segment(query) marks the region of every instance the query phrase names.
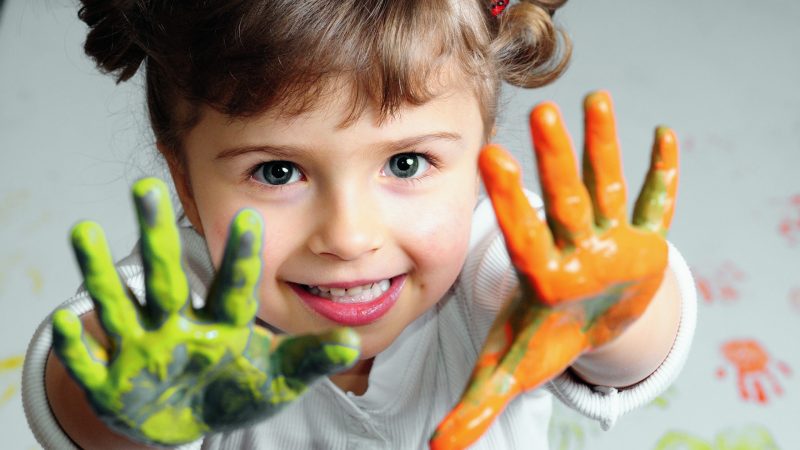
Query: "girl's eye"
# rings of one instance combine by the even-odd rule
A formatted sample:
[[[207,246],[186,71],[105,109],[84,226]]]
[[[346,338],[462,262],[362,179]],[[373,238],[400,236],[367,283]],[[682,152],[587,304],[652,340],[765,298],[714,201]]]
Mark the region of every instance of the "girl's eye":
[[[417,153],[403,153],[392,156],[389,160],[383,170],[383,174],[390,174],[399,178],[414,178],[423,175],[430,167],[430,163],[423,154]]]
[[[258,180],[270,185],[283,185],[296,182],[300,180],[302,175],[299,169],[292,163],[288,161],[270,161],[257,166],[253,176]]]

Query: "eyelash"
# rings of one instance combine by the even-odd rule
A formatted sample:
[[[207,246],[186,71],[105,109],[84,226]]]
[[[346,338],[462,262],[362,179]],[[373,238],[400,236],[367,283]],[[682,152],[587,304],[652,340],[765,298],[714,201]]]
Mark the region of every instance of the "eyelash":
[[[400,154],[417,155],[421,156],[430,164],[431,168],[419,177],[407,178],[396,178],[399,180],[414,186],[430,176],[430,169],[439,169],[441,165],[439,158],[435,155],[425,150],[418,150],[420,151],[401,152],[389,157],[391,158]]]
[[[275,192],[292,185],[269,185],[255,180],[256,173],[266,164],[280,160],[275,160],[271,161],[263,161],[256,164],[246,171],[246,181],[253,184],[258,188]],[[441,167],[441,161],[436,155],[424,150],[418,150],[420,151],[401,152],[391,156],[390,158],[400,154],[420,155],[430,164],[431,168],[438,169]],[[396,178],[413,186],[429,176],[430,169],[420,176],[412,178]],[[294,163],[292,163],[304,179],[305,175],[301,169]]]

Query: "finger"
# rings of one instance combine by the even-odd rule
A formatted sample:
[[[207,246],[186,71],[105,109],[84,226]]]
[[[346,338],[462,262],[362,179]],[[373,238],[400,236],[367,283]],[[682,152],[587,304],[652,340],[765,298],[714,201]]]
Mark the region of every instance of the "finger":
[[[498,373],[498,366],[513,340],[513,331],[509,319],[518,310],[509,304],[500,313],[493,324],[461,400],[440,424],[430,441],[430,448],[434,450],[457,449],[465,448],[480,437],[483,432],[500,412],[516,391],[509,388],[517,384],[507,373]],[[518,304],[515,298],[510,302]]]
[[[497,370],[485,383],[479,386],[469,398],[464,397],[439,425],[430,440],[429,445],[431,450],[458,450],[467,448],[481,437],[503,410],[510,400],[514,398],[519,392],[519,386],[510,374]]]
[[[161,324],[168,315],[176,313],[186,305],[189,298],[188,281],[181,265],[181,243],[166,185],[158,178],[144,178],[135,183],[132,190],[141,232],[141,250],[145,273],[146,305],[149,317],[155,324]]]
[[[214,319],[240,326],[250,323],[254,317],[258,306],[257,287],[261,274],[262,264],[261,253],[263,238],[263,222],[261,216],[253,209],[244,209],[237,213],[231,222],[222,263],[209,294],[207,303],[204,309]]]
[[[530,123],[539,176],[546,210],[548,224],[553,233],[558,248],[572,247],[578,242],[589,237],[593,234],[591,205],[588,193],[579,176],[577,164],[569,135],[563,123],[558,107],[553,102],[545,102],[537,106],[530,114]]]
[[[496,216],[514,266],[530,280],[555,257],[555,249],[551,233],[529,202],[522,188],[520,168],[511,155],[498,145],[492,144],[485,146],[479,157],[479,167],[487,192],[491,199]]]
[[[102,229],[97,223],[89,221],[83,221],[74,226],[71,233],[71,240],[75,255],[84,278],[86,287],[98,311],[99,318],[103,328],[115,345],[124,336],[139,336],[143,331],[139,318],[138,312],[121,281],[115,267]]]
[[[584,330],[586,313],[577,313],[568,309],[532,308],[525,313],[520,325],[520,329],[512,345],[500,365],[502,370],[512,374],[519,382],[522,389],[526,391],[537,388],[563,371],[579,356],[590,347]]]
[[[606,91],[598,91],[587,96],[584,103],[585,121],[585,140],[583,164],[583,178],[593,205],[595,225],[603,229],[625,222],[627,216],[626,209],[626,189],[621,164],[620,152],[611,98]]]
[[[529,308],[525,312],[510,314],[508,324],[512,329],[513,341],[494,372],[483,384],[475,386],[471,385],[457,405],[439,426],[431,441],[431,448],[437,450],[466,448],[480,438],[510,401],[521,392],[535,389],[561,372],[587,348],[586,336],[580,329],[580,322],[569,317],[567,313],[546,308]]]
[[[671,129],[661,126],[656,129],[650,167],[644,184],[636,202],[632,221],[633,225],[639,227],[665,235],[669,229],[673,216],[679,176],[679,154],[677,138]]]
[[[280,339],[273,353],[274,368],[278,377],[282,376],[293,381],[287,387],[294,385],[303,388],[318,377],[338,372],[347,369],[357,362],[360,355],[361,344],[359,335],[352,328],[340,327],[321,334],[284,337]]]
[[[67,310],[57,310],[52,317],[54,351],[76,381],[86,389],[93,391],[103,386],[108,375],[107,366],[93,358],[90,348],[100,348],[100,345],[84,332],[80,319],[73,313]]]

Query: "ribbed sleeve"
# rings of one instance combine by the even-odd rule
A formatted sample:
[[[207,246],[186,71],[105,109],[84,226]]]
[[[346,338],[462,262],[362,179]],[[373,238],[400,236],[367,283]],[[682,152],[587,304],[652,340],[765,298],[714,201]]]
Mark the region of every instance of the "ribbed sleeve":
[[[652,401],[672,384],[685,364],[693,338],[697,319],[697,302],[695,285],[687,264],[676,248],[669,242],[669,266],[677,277],[681,299],[681,317],[677,335],[669,354],[656,371],[644,380],[629,388],[618,390],[612,387],[590,386],[566,372],[549,383],[547,388],[564,403],[587,417],[600,421],[602,427],[607,430],[613,425],[619,416],[646,404]]]

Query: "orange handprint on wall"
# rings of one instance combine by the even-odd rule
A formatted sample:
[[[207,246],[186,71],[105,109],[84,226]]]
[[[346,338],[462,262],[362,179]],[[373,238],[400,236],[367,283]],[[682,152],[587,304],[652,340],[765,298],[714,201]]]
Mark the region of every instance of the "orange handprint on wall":
[[[705,273],[702,271],[696,271],[695,275],[698,291],[705,302],[709,304],[720,300],[724,302],[736,301],[741,297],[737,285],[746,279],[746,274],[734,263],[728,260],[719,265],[712,273]]]
[[[800,240],[800,194],[795,194],[790,197],[786,211],[780,221],[778,228],[779,228],[779,232],[790,245],[796,245]]]
[[[791,369],[786,363],[772,359],[764,347],[758,341],[751,339],[729,340],[721,346],[721,351],[725,359],[736,370],[737,384],[741,398],[746,401],[754,401],[761,404],[767,404],[771,395],[779,396],[783,395],[783,388],[775,375],[773,368],[777,368],[779,372],[786,376],[791,376]],[[717,373],[719,378],[725,377],[727,371],[723,368],[719,368]],[[768,395],[766,389],[767,387],[771,388],[772,394]]]

